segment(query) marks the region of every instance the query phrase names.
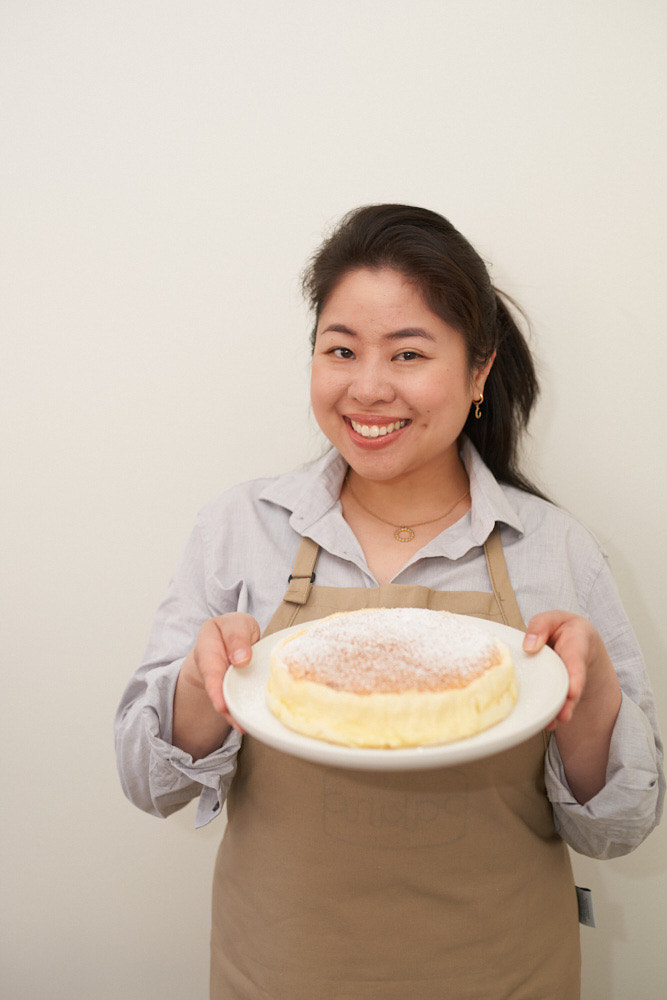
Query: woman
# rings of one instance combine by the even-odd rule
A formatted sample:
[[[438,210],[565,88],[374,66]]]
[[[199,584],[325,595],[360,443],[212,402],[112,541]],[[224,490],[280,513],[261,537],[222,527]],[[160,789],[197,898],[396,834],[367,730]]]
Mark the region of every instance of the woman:
[[[116,718],[119,768],[126,793],[139,807],[164,817],[199,793],[198,825],[214,817],[228,792],[228,824],[215,868],[210,995],[216,998],[475,998],[580,996],[577,901],[565,842],[590,856],[611,857],[632,851],[656,825],[664,792],[659,735],[646,671],[596,539],[568,515],[544,499],[517,469],[517,449],[538,389],[526,343],[473,248],[446,220],[429,210],[382,204],[351,212],[315,255],[304,277],[304,288],[315,311],[311,395],[316,420],[333,447],[323,458],[295,473],[236,486],[203,509],[154,625],[144,663],[127,687]],[[279,753],[238,732],[223,700],[222,679],[230,663],[244,666],[259,636],[339,610],[408,604],[480,616],[526,630],[525,651],[551,644],[567,665],[570,681],[567,702],[547,732],[475,764],[424,772],[376,773],[327,768]]]

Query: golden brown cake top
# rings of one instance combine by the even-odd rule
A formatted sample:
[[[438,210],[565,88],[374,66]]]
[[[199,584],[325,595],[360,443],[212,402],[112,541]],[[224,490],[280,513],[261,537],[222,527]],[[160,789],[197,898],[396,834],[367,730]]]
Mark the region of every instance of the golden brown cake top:
[[[402,692],[407,690],[430,691],[464,687],[502,659],[501,647],[496,640],[470,622],[445,612],[413,608],[393,608],[337,613],[288,638],[281,650],[281,659],[294,679],[315,681],[335,689],[361,694]]]

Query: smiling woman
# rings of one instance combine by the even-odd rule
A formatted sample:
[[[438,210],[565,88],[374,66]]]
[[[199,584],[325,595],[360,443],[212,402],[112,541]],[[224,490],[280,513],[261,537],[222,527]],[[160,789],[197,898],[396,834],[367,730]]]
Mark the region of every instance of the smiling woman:
[[[653,699],[639,649],[616,592],[604,554],[588,530],[541,496],[518,469],[517,450],[538,390],[528,346],[475,250],[445,218],[424,208],[377,204],[352,211],[314,254],[302,282],[315,316],[311,385],[312,410],[331,447],[323,458],[293,473],[243,484],[220,495],[203,508],[153,627],[144,662],[129,682],[117,714],[117,753],[123,787],[133,803],[164,817],[199,794],[198,825],[218,816],[227,796],[228,823],[215,866],[210,992],[214,1000],[410,997],[433,1000],[444,995],[494,1000],[517,995],[573,1000],[579,996],[579,944],[576,897],[566,845],[598,859],[626,854],[643,841],[659,818],[665,788]],[[258,639],[339,611],[400,607],[455,611],[526,631],[519,639],[528,655],[549,644],[563,660],[569,676],[568,699],[546,732],[462,767],[380,773],[330,768],[277,751],[234,727],[221,686],[229,666],[246,666]]]

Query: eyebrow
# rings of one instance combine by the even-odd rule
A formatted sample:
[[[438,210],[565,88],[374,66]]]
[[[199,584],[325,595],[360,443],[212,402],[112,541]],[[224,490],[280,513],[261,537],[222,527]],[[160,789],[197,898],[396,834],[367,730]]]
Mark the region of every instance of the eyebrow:
[[[420,337],[431,341],[435,341],[435,337],[423,328],[413,327],[409,327],[383,335],[383,339],[390,340],[396,340],[406,338],[415,338]],[[355,331],[342,324],[333,324],[328,326],[325,330],[321,331],[321,335],[328,332],[336,332],[346,334],[353,337],[358,336]]]

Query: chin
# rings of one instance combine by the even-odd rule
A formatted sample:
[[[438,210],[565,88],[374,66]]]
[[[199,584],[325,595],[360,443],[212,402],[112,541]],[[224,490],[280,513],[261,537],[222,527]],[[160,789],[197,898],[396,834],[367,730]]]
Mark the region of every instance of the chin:
[[[365,461],[355,456],[344,455],[343,456],[356,474],[368,480],[376,482],[388,482],[398,478],[412,471],[407,465],[389,464],[382,464],[377,462]]]

